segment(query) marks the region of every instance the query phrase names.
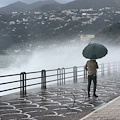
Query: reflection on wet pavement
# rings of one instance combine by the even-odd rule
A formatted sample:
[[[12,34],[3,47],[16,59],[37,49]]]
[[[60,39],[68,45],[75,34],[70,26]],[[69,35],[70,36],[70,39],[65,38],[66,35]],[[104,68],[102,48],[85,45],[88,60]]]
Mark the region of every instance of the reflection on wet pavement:
[[[72,119],[77,120],[81,118],[101,105],[105,103],[118,96],[119,96],[120,84],[119,80],[119,76],[115,79],[112,78],[114,77],[109,77],[109,80],[107,77],[103,78],[99,77],[98,80],[97,93],[99,97],[97,98],[92,98],[92,96],[89,100],[86,95],[86,93],[87,83],[80,79],[77,84],[73,84],[73,82],[66,82],[66,84],[61,86],[58,86],[50,87],[45,90],[40,90],[39,92],[32,94],[34,93],[28,93],[26,97],[22,98],[15,99],[4,102],[0,101],[0,120],[49,120],[68,120]],[[92,89],[91,87],[91,91],[92,93]]]

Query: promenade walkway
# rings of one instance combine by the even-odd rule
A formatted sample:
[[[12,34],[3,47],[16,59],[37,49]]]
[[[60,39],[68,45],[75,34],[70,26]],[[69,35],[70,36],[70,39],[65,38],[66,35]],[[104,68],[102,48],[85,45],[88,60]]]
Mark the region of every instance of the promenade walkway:
[[[93,98],[92,95],[92,88],[91,91],[91,98],[89,99],[88,100],[86,92],[87,88],[87,84],[86,80],[82,79],[83,78],[79,79],[78,80],[75,84],[71,79],[71,81],[67,81],[64,85],[59,86],[55,85],[49,85],[46,90],[42,90],[39,88],[28,90],[27,96],[23,98],[20,98],[19,93],[14,94],[0,97],[0,120],[81,120],[104,120],[104,114],[106,119],[107,120],[114,120],[115,117],[117,119],[119,117],[118,114],[116,114],[120,112],[119,106],[120,106],[119,100],[120,102],[120,98],[116,98],[120,95],[120,78],[119,74],[115,73],[113,74],[115,75],[104,76],[98,75],[98,80],[97,93],[99,97],[97,98]],[[114,99],[116,97],[115,101],[111,102],[110,101]],[[117,109],[117,112],[113,113],[111,112],[115,110],[116,111]],[[113,119],[113,114],[115,114],[115,116]]]
[[[117,97],[117,98],[111,101],[107,104],[100,108],[94,111],[83,118],[79,120],[120,120],[120,97]]]

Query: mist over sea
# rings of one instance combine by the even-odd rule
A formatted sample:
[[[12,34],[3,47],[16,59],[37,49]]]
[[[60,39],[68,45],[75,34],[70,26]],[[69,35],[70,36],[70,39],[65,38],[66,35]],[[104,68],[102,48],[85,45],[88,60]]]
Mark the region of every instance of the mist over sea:
[[[84,58],[82,54],[82,50],[88,45],[90,41],[76,42],[73,40],[72,42],[64,44],[60,44],[56,46],[52,46],[47,48],[42,48],[44,49],[36,50],[34,47],[31,54],[17,54],[9,53],[9,55],[0,55],[0,76],[15,74],[19,74],[18,75],[19,76],[11,77],[1,77],[0,79],[0,83],[10,82],[15,80],[20,80],[20,75],[19,75],[22,72],[32,72],[44,70],[50,70],[59,68],[63,68],[78,66],[84,66],[88,59]],[[98,64],[105,63],[119,62],[120,61],[119,52],[120,54],[120,49],[114,45],[112,46],[108,44],[105,44],[101,43],[106,46],[108,50],[108,54],[104,57],[100,59],[97,60]],[[15,87],[19,87],[20,85],[20,83],[18,81],[17,83],[7,84],[1,86],[0,90],[9,89]],[[10,91],[2,93],[0,95],[4,95],[16,92],[19,92],[19,88],[18,90]],[[34,82],[39,83],[40,81],[40,79],[30,81],[28,81],[27,84],[34,84]],[[34,86],[31,88],[35,88],[38,86]],[[48,84],[53,84],[54,82],[50,83]],[[33,74],[32,78],[35,77]],[[37,75],[40,76],[40,73]],[[47,81],[49,81],[48,78]],[[38,87],[40,87],[39,84]],[[101,69],[101,66],[100,67]]]
[[[73,42],[72,44],[70,43],[63,45],[59,45],[46,48],[37,51],[34,49],[33,48],[32,54],[27,54],[29,55],[23,54],[14,54],[12,53],[8,55],[0,55],[0,75],[13,74],[24,72],[29,72],[45,70],[55,69],[64,67],[64,68],[68,67],[79,66],[84,66],[86,62],[89,59],[87,59],[82,56],[82,51],[86,45],[87,46],[89,44],[89,40],[88,42],[83,42],[77,43]],[[117,62],[120,61],[119,52],[120,54],[120,49],[114,46],[108,45],[110,44],[105,44],[108,50],[108,54],[104,57],[101,59],[99,59],[97,60],[98,64],[103,63],[113,62]]]

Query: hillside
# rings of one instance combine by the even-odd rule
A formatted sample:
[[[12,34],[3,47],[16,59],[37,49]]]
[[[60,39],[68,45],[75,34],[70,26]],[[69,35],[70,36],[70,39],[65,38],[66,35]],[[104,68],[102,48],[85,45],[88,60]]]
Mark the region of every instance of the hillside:
[[[29,5],[25,3],[21,2],[16,2],[14,3],[4,7],[0,8],[0,11],[1,13],[10,14],[13,12],[17,12],[15,11],[19,12],[23,12],[27,10],[29,10]]]
[[[0,12],[6,13],[7,14],[11,14],[11,12],[19,12],[32,11],[30,10],[42,12],[43,11],[49,11],[56,10],[54,11],[73,9],[87,9],[91,8],[96,10],[101,9],[107,7],[113,7],[115,9],[120,9],[120,2],[117,0],[76,0],[65,4],[61,4],[57,2],[54,0],[44,0],[46,1],[41,1],[35,2],[31,4],[27,4],[22,2],[17,2],[9,5],[2,8],[0,8]]]
[[[8,15],[1,13],[0,16],[0,47],[0,52],[6,51],[6,49],[10,48],[14,51],[16,50],[22,52],[26,51],[26,49],[31,50],[31,46],[37,49],[42,49],[42,48],[54,45],[61,43],[64,44],[64,43],[69,42],[75,38],[80,42],[80,36],[83,35],[89,34],[94,36],[96,33],[96,39],[103,41],[109,42],[108,37],[109,37],[112,42],[117,41],[119,37],[119,35],[117,38],[117,30],[119,31],[120,25],[119,27],[120,15],[120,8],[114,7],[108,7],[108,4],[106,7],[100,6],[103,8],[97,9],[90,8],[86,9],[81,9],[73,8],[80,2],[84,0],[76,0],[76,1],[66,4],[62,5],[58,3],[46,5],[44,5],[33,10],[22,12],[16,12],[9,15]],[[61,7],[67,5],[70,4],[72,8],[68,9],[64,9]],[[24,4],[22,5],[28,6],[28,4],[20,3],[18,1],[18,4]],[[85,1],[84,4],[88,4]],[[110,26],[114,24],[116,24],[114,26]],[[96,1],[100,2],[101,1],[96,0]],[[101,0],[102,4],[103,0]],[[112,39],[113,36],[114,41]],[[79,6],[81,6],[80,3]],[[104,39],[101,38],[106,38]]]
[[[36,8],[30,11],[33,12],[37,11],[40,12],[46,12],[54,10],[55,11],[59,11],[61,7],[61,4],[59,3],[53,3],[55,4],[51,4],[47,5],[49,4],[41,6]]]
[[[4,7],[0,8],[0,11],[1,13],[10,14],[13,12],[22,12],[29,11],[35,9],[39,7],[41,7],[45,5],[49,5],[59,3],[54,0],[47,0],[45,1],[41,1],[35,2],[31,4],[27,4],[23,2],[21,2],[19,1]]]
[[[91,8],[96,10],[101,9],[107,7],[114,7],[114,9],[119,9],[120,7],[120,2],[117,0],[74,0],[74,1],[64,4],[57,4],[51,5],[47,5],[37,8],[34,9],[34,11],[48,11],[46,10],[50,11],[54,10],[57,11],[62,10],[77,9],[87,9]]]
[[[105,42],[108,42],[112,44],[115,43],[113,44],[118,44],[119,46],[120,42],[120,22],[117,23],[112,25],[102,30],[102,31],[97,34],[96,35],[95,39]]]
[[[45,1],[40,1],[33,3],[29,5],[29,10],[30,10],[41,7],[45,5],[50,5],[59,3],[54,0],[47,0]]]
[[[63,4],[63,9],[74,9],[72,8],[81,9],[88,9],[89,8],[98,9],[106,7],[110,7],[119,8],[120,6],[120,2],[117,0],[76,0],[74,1],[73,1],[64,5]]]

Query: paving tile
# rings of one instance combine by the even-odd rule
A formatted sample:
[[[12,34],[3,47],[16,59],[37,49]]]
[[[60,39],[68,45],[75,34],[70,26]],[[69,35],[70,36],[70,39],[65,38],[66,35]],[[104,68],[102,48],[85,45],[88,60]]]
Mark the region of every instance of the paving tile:
[[[64,85],[52,87],[47,87],[47,89],[38,91],[35,93],[29,93],[29,90],[26,97],[22,98],[14,98],[10,100],[0,101],[0,119],[3,120],[78,120],[84,118],[84,116],[89,115],[87,114],[92,112],[90,111],[94,111],[94,114],[90,117],[84,120],[102,120],[107,119],[105,120],[114,119],[118,120],[119,117],[120,119],[120,100],[118,100],[114,103],[109,104],[109,107],[107,104],[106,108],[99,111],[98,110],[103,106],[105,102],[108,102],[113,99],[120,95],[119,91],[120,89],[118,83],[120,84],[119,80],[120,76],[118,75],[116,80],[114,82],[113,77],[115,76],[111,77],[105,76],[103,78],[99,77],[98,78],[97,94],[100,96],[96,99],[94,99],[91,95],[91,99],[87,99],[87,83],[82,79],[78,80],[78,84],[74,84],[73,82],[69,81]],[[91,85],[91,94],[92,96],[93,89]]]
[[[91,113],[80,120],[88,120],[94,118],[94,119],[98,119],[99,118],[101,120],[115,120],[119,118],[120,120],[119,114],[120,116],[120,106],[119,108],[120,104],[120,97],[117,97],[117,98],[107,104],[101,108],[100,108],[95,111],[92,112],[94,113]]]

